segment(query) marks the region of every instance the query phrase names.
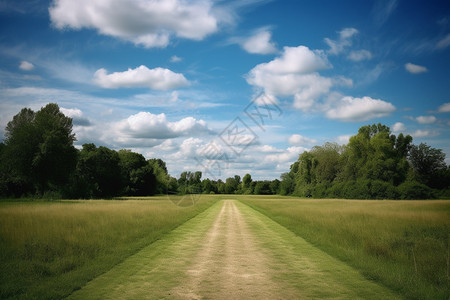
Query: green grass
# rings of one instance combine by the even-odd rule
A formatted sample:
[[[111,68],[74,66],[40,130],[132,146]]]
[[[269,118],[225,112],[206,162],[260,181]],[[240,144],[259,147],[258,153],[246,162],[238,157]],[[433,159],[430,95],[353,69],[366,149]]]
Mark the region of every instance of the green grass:
[[[72,294],[68,299],[217,299],[378,299],[399,299],[398,295],[387,288],[364,278],[357,270],[323,252],[284,227],[246,205],[234,200],[217,203],[154,243],[143,249],[120,264],[90,282],[80,290]],[[228,198],[234,198],[231,194]]]
[[[356,268],[367,278],[377,281],[393,289],[409,299],[448,299],[450,295],[449,266],[450,210],[450,201],[441,200],[425,201],[385,201],[331,200],[298,199],[289,197],[263,196],[235,197],[261,212],[323,250]]]
[[[66,296],[85,285],[88,281],[105,272],[123,260],[164,235],[210,206],[217,199],[204,195],[195,206],[183,207],[175,206],[166,196],[138,199],[43,202],[0,202],[0,298],[58,299]]]

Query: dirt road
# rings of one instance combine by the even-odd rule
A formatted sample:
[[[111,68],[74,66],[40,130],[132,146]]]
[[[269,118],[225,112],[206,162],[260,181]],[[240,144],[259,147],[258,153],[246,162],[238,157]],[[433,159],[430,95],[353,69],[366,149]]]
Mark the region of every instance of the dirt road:
[[[93,281],[70,296],[76,299],[116,299],[120,298],[137,299],[296,299],[326,298],[343,299],[392,299],[397,297],[392,291],[366,279],[354,269],[324,253],[275,222],[236,200],[223,200],[167,235],[163,239],[152,244]]]

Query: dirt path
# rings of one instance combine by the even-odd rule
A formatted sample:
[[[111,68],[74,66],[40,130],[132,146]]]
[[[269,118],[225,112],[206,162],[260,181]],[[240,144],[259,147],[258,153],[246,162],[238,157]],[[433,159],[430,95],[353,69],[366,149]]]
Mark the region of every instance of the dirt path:
[[[225,200],[220,213],[206,236],[205,240],[187,272],[189,276],[180,286],[174,289],[173,293],[181,298],[194,299],[206,298],[211,299],[248,299],[252,298],[265,299],[276,299],[280,292],[285,287],[276,283],[272,280],[269,259],[261,250],[238,208],[233,200]],[[295,291],[291,291],[290,299],[295,296]]]
[[[92,281],[82,289],[70,296],[76,299],[248,299],[300,299],[323,298],[346,299],[392,299],[397,297],[391,291],[366,279],[353,269],[316,248],[278,224],[247,206],[235,200],[224,200],[214,205],[209,209],[170,233],[163,239],[154,243],[108,272]]]

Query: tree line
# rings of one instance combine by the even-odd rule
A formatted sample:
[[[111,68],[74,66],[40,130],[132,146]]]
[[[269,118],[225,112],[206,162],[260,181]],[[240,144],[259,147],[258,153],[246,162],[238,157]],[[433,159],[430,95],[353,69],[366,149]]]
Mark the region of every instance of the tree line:
[[[334,143],[327,143],[322,146],[317,146],[309,151],[302,153],[296,162],[291,165],[289,172],[283,174],[279,194],[321,198],[327,197],[336,198],[379,199],[426,199],[441,196],[449,196],[450,176],[450,167],[445,164],[445,154],[442,150],[433,148],[423,143],[416,145],[412,144],[412,137],[401,133],[397,136],[391,133],[390,128],[381,124],[374,124],[361,127],[356,135],[351,137],[348,144],[341,146]]]
[[[72,131],[72,119],[64,115],[57,104],[51,103],[35,112],[28,108],[23,109],[6,125],[4,142],[0,144],[0,197],[82,198],[105,198],[119,196],[143,196],[168,193],[173,194],[205,193],[210,194],[250,194],[269,195],[274,194],[321,198],[326,197],[377,199],[381,198],[400,199],[433,198],[439,193],[448,195],[450,182],[450,169],[445,163],[445,154],[439,149],[435,149],[425,144],[413,145],[411,135],[393,135],[388,127],[380,124],[361,127],[356,135],[352,137],[347,145],[342,146],[332,143],[319,146],[301,154],[296,162],[291,165],[289,172],[282,174],[280,180],[253,181],[250,174],[232,176],[224,180],[202,179],[202,172],[183,172],[178,179],[169,175],[165,161],[156,158],[146,159],[143,155],[127,150],[115,151],[103,146],[98,147],[92,143],[83,145],[81,149],[76,149],[73,144],[76,139]]]

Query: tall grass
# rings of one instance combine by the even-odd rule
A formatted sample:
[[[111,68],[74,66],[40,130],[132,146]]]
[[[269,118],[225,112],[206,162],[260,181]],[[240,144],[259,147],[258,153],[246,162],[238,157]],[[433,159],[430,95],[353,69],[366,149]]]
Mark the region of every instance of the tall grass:
[[[263,213],[323,250],[360,270],[362,274],[395,290],[409,299],[449,299],[450,295],[449,265],[450,255],[449,243],[450,235],[450,201],[394,201],[318,200],[258,196],[238,198],[243,202]]]
[[[143,200],[107,200],[14,203],[0,203],[0,298],[37,298],[54,299],[61,298],[80,288],[88,281],[111,268],[118,263],[207,208],[213,203],[213,197],[203,196],[197,205],[183,208],[175,205],[165,197],[154,197]]]

